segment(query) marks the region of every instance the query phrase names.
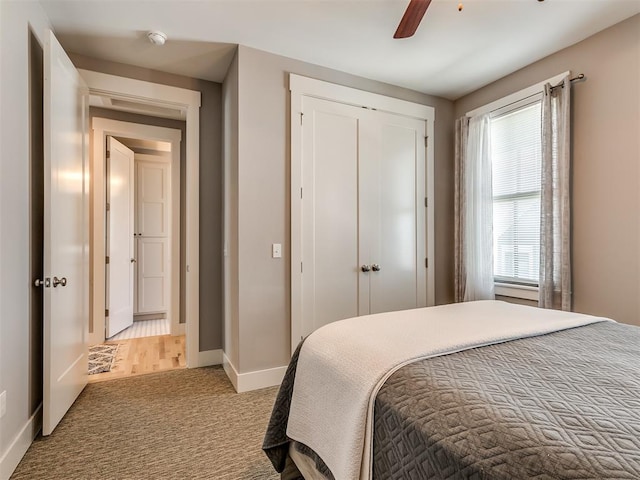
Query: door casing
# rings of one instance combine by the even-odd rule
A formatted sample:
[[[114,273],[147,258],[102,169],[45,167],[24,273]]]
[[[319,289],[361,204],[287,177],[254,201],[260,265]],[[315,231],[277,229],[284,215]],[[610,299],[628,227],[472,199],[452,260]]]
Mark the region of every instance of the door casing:
[[[432,107],[301,76],[294,74],[289,74],[289,88],[291,93],[290,112],[291,140],[291,352],[294,352],[303,335],[302,273],[301,268],[303,258],[302,245],[302,229],[303,225],[301,192],[303,187],[302,170],[302,143],[303,133],[302,118],[304,96],[313,97],[350,105],[392,113],[424,120],[426,124],[425,154],[426,162],[425,168],[426,216],[425,226],[426,252],[426,297],[428,306],[435,304],[434,263],[434,188],[434,131],[435,109]]]
[[[187,346],[186,359],[188,368],[198,367],[201,363],[199,352],[199,170],[199,131],[201,96],[200,92],[80,69],[80,73],[85,80],[92,96],[115,100],[119,99],[126,100],[128,105],[138,102],[142,109],[146,106],[156,107],[154,111],[166,111],[165,117],[186,120],[186,136],[184,140],[186,149],[186,182],[189,186],[186,195],[186,262],[182,267],[185,272],[185,288],[186,342]],[[92,204],[91,211],[95,218],[100,218],[105,210],[104,199],[104,191],[98,192],[103,179],[92,177]],[[92,228],[92,241],[96,248],[104,251],[104,245],[99,243],[104,237],[104,222],[94,221]],[[92,287],[92,320],[104,315],[104,306],[95,297],[100,295],[94,283]],[[93,278],[104,278],[104,262],[97,262],[95,256],[92,261]],[[96,142],[93,151],[95,156]]]
[[[100,231],[104,224],[104,209],[97,211],[96,205],[105,200],[104,187],[100,193],[100,186],[104,186],[104,145],[108,136],[171,142],[171,179],[172,189],[176,188],[171,200],[171,244],[170,259],[172,265],[183,267],[180,262],[180,148],[181,134],[179,130],[94,117],[91,125],[93,133],[93,151],[92,168],[95,187],[92,196],[94,203],[92,226],[93,234],[92,244],[96,253],[92,258],[93,272],[93,328],[90,334],[90,343],[100,343],[104,341],[104,315],[100,315],[101,307],[105,303],[104,286],[104,262],[98,253],[104,249],[104,230]],[[170,317],[172,321],[172,335],[187,334],[187,361],[189,361],[189,350],[191,349],[189,325],[185,333],[185,324],[178,324],[180,308],[180,268],[171,268],[170,302],[171,306]]]

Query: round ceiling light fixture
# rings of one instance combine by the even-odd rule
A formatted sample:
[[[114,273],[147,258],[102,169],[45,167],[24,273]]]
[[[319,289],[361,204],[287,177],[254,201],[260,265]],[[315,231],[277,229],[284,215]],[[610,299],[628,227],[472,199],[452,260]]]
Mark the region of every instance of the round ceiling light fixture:
[[[160,46],[164,45],[167,39],[167,35],[165,33],[158,31],[150,31],[147,35],[149,41],[155,45]]]

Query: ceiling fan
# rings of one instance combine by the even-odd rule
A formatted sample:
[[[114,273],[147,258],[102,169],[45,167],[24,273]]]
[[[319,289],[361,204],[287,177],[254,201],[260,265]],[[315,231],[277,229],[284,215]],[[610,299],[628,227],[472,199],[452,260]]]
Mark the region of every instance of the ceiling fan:
[[[404,38],[411,37],[416,31],[424,15],[432,0],[411,0],[406,10],[394,35],[393,38]],[[458,10],[461,11],[463,7],[461,2],[458,5]]]
[[[410,37],[414,35],[424,15],[432,0],[411,0],[398,26],[393,38],[397,39]],[[463,11],[463,3],[458,3],[458,11]],[[538,0],[538,2],[544,2],[544,0]]]
[[[411,0],[398,26],[393,38],[406,38],[414,35],[424,15],[432,0]]]

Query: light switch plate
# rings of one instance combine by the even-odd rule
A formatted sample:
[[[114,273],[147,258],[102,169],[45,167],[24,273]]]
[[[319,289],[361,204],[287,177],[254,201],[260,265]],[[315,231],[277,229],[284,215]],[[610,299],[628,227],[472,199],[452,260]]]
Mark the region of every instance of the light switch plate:
[[[280,244],[273,244],[272,247],[272,258],[281,258],[282,256],[282,245]]]

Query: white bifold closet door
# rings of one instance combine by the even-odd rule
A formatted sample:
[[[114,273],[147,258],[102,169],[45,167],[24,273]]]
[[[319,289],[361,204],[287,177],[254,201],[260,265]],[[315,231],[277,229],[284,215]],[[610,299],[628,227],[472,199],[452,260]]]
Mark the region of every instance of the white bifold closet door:
[[[425,231],[425,147],[425,121],[309,97],[303,99],[302,153],[302,308],[303,336],[332,321],[361,315],[426,306]]]

